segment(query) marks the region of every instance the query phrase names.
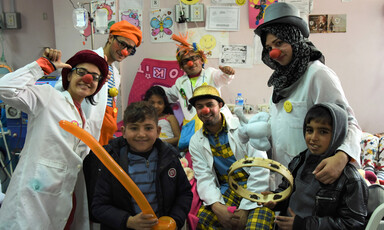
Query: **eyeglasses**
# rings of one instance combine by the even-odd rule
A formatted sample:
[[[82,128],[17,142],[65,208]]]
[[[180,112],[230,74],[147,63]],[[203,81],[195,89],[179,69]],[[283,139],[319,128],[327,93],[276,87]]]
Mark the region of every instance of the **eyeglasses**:
[[[201,58],[199,55],[194,55],[196,56],[192,56],[188,58],[182,59],[181,62],[182,65],[186,65],[189,61],[193,61],[193,62]]]
[[[133,56],[135,54],[136,50],[136,46],[132,46],[125,43],[126,42],[120,41],[121,40],[117,39],[117,36],[114,36],[114,39],[117,41],[120,48],[120,49],[124,49],[126,48],[129,53],[129,56]]]
[[[71,70],[73,71],[75,70],[77,75],[81,76],[81,77],[87,74],[91,74],[93,78],[94,83],[95,82],[99,82],[97,81],[101,80],[101,75],[97,74],[98,73],[93,73],[89,72],[84,68],[80,68],[80,67],[78,68],[76,67]]]

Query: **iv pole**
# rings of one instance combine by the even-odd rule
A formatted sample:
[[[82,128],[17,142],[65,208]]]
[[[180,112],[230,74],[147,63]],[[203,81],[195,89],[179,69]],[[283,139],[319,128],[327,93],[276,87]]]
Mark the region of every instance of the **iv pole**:
[[[97,3],[97,1],[90,1],[92,2],[87,2],[81,3],[83,4],[78,3],[78,6],[82,8],[86,5],[89,4],[89,11],[87,11],[88,15],[88,19],[87,23],[89,22],[90,29],[91,43],[91,48],[93,51],[94,47],[94,30],[95,30],[93,22],[94,22],[93,11],[93,3]],[[84,32],[80,32],[84,35]]]
[[[98,1],[89,1],[91,2],[86,2],[81,4],[83,6],[89,4],[89,8],[90,10],[88,12],[88,19],[90,26],[91,45],[91,49],[94,50],[94,35],[95,27],[93,22],[94,22],[96,16],[93,15],[93,5],[94,3],[98,3]],[[79,7],[80,5],[80,3],[78,3]]]
[[[92,3],[98,2],[96,1],[92,1],[88,4],[90,4],[89,21],[90,21],[91,31],[91,50],[94,50],[94,25],[93,23],[94,19],[92,15],[93,10]]]

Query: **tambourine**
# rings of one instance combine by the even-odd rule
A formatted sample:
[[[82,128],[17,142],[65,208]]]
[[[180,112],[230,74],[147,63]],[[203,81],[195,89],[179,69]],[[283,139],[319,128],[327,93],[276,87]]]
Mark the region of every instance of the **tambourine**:
[[[257,157],[247,158],[241,159],[233,163],[229,169],[229,175],[228,173],[229,181],[228,179],[230,188],[234,190],[237,194],[244,198],[255,202],[264,203],[271,201],[278,202],[285,200],[291,193],[293,188],[293,177],[289,170],[284,166],[278,162],[270,159],[266,159]],[[259,193],[254,193],[249,191],[241,186],[237,184],[232,175],[236,170],[245,167],[260,167],[267,168],[280,174],[287,179],[290,184],[288,188],[283,191],[279,193],[272,193],[267,195],[263,195]]]

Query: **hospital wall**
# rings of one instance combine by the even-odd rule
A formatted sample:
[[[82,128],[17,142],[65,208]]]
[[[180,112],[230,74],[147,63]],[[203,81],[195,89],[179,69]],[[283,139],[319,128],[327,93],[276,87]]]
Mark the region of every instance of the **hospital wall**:
[[[0,42],[3,38],[4,52],[5,58],[8,65],[15,69],[19,68],[39,57],[44,47],[55,47],[55,41],[53,9],[53,4],[52,0],[41,0],[37,1],[23,0],[14,0],[15,4],[15,11],[20,13],[21,19],[21,29],[2,29],[0,32]],[[3,12],[11,12],[10,0],[0,0],[0,5],[2,2]]]
[[[383,93],[384,87],[384,37],[384,2],[380,0],[361,1],[353,0],[349,2],[343,2],[339,0],[314,0],[313,14],[347,14],[347,33],[311,34],[310,39],[323,53],[326,58],[326,64],[338,74],[347,98],[353,109],[362,129],[369,132],[384,132],[384,126],[383,117],[384,113]],[[43,46],[55,46],[63,51],[63,59],[66,60],[77,51],[81,49],[91,49],[90,37],[83,43],[84,39],[77,30],[73,27],[72,16],[73,7],[70,1],[56,0],[40,2],[27,0],[16,0],[16,10],[22,14],[22,30],[4,31],[4,36],[7,43],[6,50],[7,61],[17,68],[22,66],[37,58]],[[135,56],[129,57],[120,64],[122,80],[121,104],[125,106],[128,100],[128,94],[137,70],[143,58],[174,59],[175,43],[151,43],[149,35],[150,28],[149,21],[150,0],[143,0],[143,36],[143,44],[139,47]],[[242,92],[248,103],[255,105],[268,103],[272,89],[267,87],[267,82],[272,71],[263,64],[255,64],[250,68],[236,68],[236,77],[230,85],[222,88],[222,93],[225,100],[231,103],[238,92]],[[254,32],[248,26],[248,10],[247,5],[241,6],[240,30],[236,32],[229,32],[229,44],[244,44],[253,46]],[[94,43],[96,48],[104,45],[108,35],[95,35]],[[179,1],[160,0],[160,8],[172,8]],[[217,67],[219,59],[209,59],[207,66]],[[188,23],[188,28],[203,27],[205,23]],[[42,20],[42,12],[47,12],[49,20]],[[202,0],[205,6],[212,5],[211,0]]]

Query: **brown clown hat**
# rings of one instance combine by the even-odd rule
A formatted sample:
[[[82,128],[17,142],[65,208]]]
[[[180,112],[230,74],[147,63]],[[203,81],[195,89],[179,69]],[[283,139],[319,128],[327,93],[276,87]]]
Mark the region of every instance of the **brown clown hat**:
[[[92,95],[95,95],[101,88],[104,84],[107,78],[109,70],[108,69],[108,65],[106,61],[96,53],[94,51],[88,50],[83,50],[78,52],[67,61],[66,63],[72,66],[72,68],[76,67],[78,64],[83,63],[90,63],[96,65],[99,69],[100,70],[102,79],[99,82],[96,90],[94,94]],[[63,68],[62,71],[62,81],[63,87],[66,91],[67,90],[69,86],[68,75],[72,70],[73,69],[67,68]]]

